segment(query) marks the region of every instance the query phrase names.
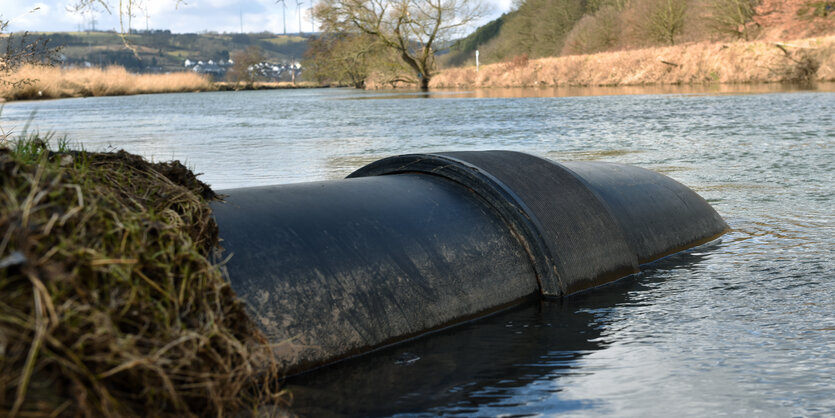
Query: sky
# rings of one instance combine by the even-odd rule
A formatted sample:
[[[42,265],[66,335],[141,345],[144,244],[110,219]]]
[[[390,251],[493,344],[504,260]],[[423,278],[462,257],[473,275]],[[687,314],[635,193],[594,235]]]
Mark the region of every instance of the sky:
[[[287,33],[299,32],[298,0],[286,0],[286,15],[282,18],[282,5],[274,0],[188,0],[177,5],[177,0],[133,0],[145,6],[134,12],[130,27],[137,29],[168,29],[175,33],[226,32],[231,33],[268,31],[276,33]],[[89,29],[94,18],[96,30],[120,30],[118,11],[119,0],[105,0],[112,5],[110,14],[98,6],[96,12],[82,15],[69,9],[79,0],[0,0],[0,19],[10,21],[7,31],[75,31]],[[492,13],[483,19],[482,24],[510,10],[512,0],[485,0],[492,8]],[[304,32],[309,32],[313,29],[308,15],[312,0],[301,0],[301,27]],[[123,23],[127,31],[128,21]]]

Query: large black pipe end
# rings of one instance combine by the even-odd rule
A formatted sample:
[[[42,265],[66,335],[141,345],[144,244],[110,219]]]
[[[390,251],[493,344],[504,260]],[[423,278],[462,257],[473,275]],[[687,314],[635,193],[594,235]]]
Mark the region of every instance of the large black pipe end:
[[[276,354],[287,374],[299,372],[504,308],[530,297],[558,297],[600,285],[637,272],[641,264],[716,238],[729,228],[705,200],[684,186],[658,173],[619,164],[582,162],[559,164],[523,153],[499,151],[405,155],[384,159],[362,168],[344,180],[225,190],[226,202],[212,204],[224,248],[231,257],[226,264],[232,286],[276,348]]]
[[[514,305],[537,294],[539,289],[524,249],[507,226],[477,196],[440,177],[402,175],[225,190],[226,202],[212,204],[226,254],[232,254],[226,265],[232,287],[246,303],[253,318],[275,346],[275,353],[285,373],[293,374]]]
[[[562,164],[527,154],[508,151],[482,151],[403,155],[379,160],[352,173],[348,178],[416,173],[443,177],[473,191],[487,201],[523,241],[545,296],[562,296],[612,281],[639,271],[639,265],[714,239],[728,230],[728,225],[702,197],[669,177],[645,169],[619,164],[595,162],[574,162]]]

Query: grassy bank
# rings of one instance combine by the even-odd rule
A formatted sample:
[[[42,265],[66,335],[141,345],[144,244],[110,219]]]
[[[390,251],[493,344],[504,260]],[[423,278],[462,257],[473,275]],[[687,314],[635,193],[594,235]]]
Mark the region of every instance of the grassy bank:
[[[268,345],[248,316],[211,256],[219,241],[207,201],[215,195],[178,162],[152,164],[124,152],[101,154],[67,151],[63,145],[53,153],[36,137],[13,141],[0,137],[0,295],[0,416],[224,416],[283,399],[277,388],[277,371]]]
[[[765,42],[699,43],[675,46],[531,60],[519,57],[509,62],[482,66],[477,73],[474,67],[455,68],[443,71],[432,79],[429,87],[440,88],[524,87],[559,86],[605,86],[671,84],[747,83],[835,81],[835,35],[781,43]]]
[[[208,78],[193,72],[182,72],[162,74],[133,74],[120,67],[72,69],[64,69],[53,67],[24,66],[19,70],[3,78],[12,83],[22,80],[31,80],[27,84],[0,84],[0,98],[7,100],[21,100],[51,98],[128,95],[154,93],[208,91],[213,90],[213,85]]]
[[[252,84],[229,82],[212,82],[208,77],[192,72],[174,72],[162,74],[133,74],[121,67],[113,66],[106,68],[63,69],[55,67],[24,66],[19,70],[3,78],[10,83],[0,84],[0,101],[50,99],[76,97],[109,96],[162,93],[280,89],[309,88],[320,87],[316,82],[256,82]],[[18,83],[22,80],[28,80],[28,83]]]

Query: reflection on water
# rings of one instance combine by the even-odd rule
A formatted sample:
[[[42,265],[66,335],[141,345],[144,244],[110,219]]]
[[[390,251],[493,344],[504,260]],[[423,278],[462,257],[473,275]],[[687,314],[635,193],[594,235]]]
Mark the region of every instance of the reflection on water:
[[[395,414],[437,414],[470,416],[535,414],[544,410],[555,413],[593,409],[600,406],[592,392],[577,399],[563,399],[564,379],[589,373],[582,366],[582,358],[616,343],[603,325],[616,322],[612,316],[620,307],[647,306],[645,299],[632,296],[657,285],[658,278],[633,276],[593,291],[575,295],[563,301],[535,301],[499,314],[382,350],[371,356],[357,358],[290,379],[286,388],[294,395],[294,412],[311,416],[385,416]],[[649,269],[691,268],[700,263],[718,244],[712,243],[693,251],[665,259]]]
[[[356,156],[333,156],[328,158],[326,162],[327,169],[333,172],[346,173],[350,173],[361,167],[366,165],[379,159],[380,157],[358,155]]]
[[[661,85],[639,86],[593,86],[537,87],[489,88],[466,90],[438,89],[427,92],[415,91],[378,91],[360,99],[396,99],[445,98],[538,98],[596,96],[681,94],[694,95],[730,95],[776,93],[803,91],[818,91],[835,92],[835,83],[829,82],[824,82],[811,86],[774,83],[768,84],[715,84],[693,85]],[[344,99],[356,99],[356,97],[344,97]]]
[[[590,326],[594,315],[576,311],[576,306],[537,302],[495,316],[380,351],[372,356],[354,359],[317,372],[291,379],[287,387],[293,394],[296,413],[313,416],[375,416],[414,412],[474,415],[485,407],[494,409],[491,414],[525,410],[525,402],[517,396],[524,391],[531,398],[559,396],[559,376],[575,372],[572,367],[578,358],[601,347],[598,333]],[[559,409],[582,408],[588,402],[579,401],[564,405]],[[534,389],[528,385],[547,378],[555,384],[540,384]],[[413,360],[404,363],[403,357]]]
[[[627,155],[629,154],[641,152],[637,150],[619,149],[612,149],[608,150],[592,150],[570,151],[561,151],[549,152],[544,155],[547,158],[559,161],[572,160],[583,160],[587,161],[592,160],[598,160],[608,158],[615,158]]]
[[[712,204],[734,229],[719,242],[655,262],[640,275],[559,303],[535,303],[289,380],[298,413],[313,415],[550,415],[671,416],[831,416],[835,411],[835,208],[835,83],[807,92],[779,85],[578,89],[575,94],[571,89],[491,90],[468,92],[368,92],[345,89],[202,93],[62,100],[6,104],[0,123],[6,128],[23,126],[33,108],[39,111],[33,126],[81,141],[86,149],[123,148],[155,159],[183,159],[216,188],[341,178],[370,161],[396,154],[450,150],[511,149],[562,160],[595,159],[633,164],[665,173],[696,190]]]

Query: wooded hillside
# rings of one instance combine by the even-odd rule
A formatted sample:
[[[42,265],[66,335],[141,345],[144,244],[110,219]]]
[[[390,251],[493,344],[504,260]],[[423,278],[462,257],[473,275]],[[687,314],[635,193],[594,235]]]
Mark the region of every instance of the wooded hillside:
[[[473,53],[478,48],[482,64],[533,58],[584,54],[706,41],[751,40],[783,41],[835,33],[835,1],[807,0],[519,0],[514,10],[487,24],[453,46],[441,62],[448,67],[474,63]]]

